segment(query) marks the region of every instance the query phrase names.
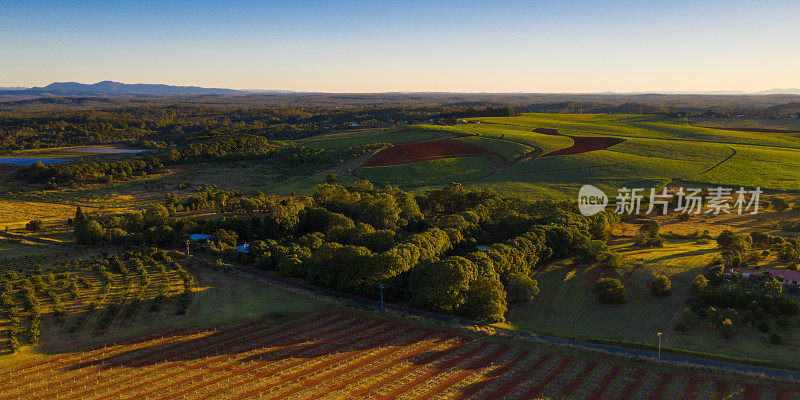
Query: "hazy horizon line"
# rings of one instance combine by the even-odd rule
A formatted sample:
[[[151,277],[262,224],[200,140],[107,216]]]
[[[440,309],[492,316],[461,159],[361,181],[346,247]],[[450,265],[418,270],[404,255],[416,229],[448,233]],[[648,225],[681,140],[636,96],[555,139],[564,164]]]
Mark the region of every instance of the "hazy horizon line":
[[[523,95],[548,94],[553,95],[639,95],[654,94],[677,95],[745,95],[781,94],[798,95],[797,93],[779,93],[783,91],[800,92],[798,88],[787,87],[781,88],[771,88],[750,92],[743,90],[718,89],[712,90],[642,90],[620,91],[609,90],[599,91],[462,91],[440,90],[399,90],[377,91],[336,91],[314,90],[280,89],[238,88],[204,86],[200,84],[170,83],[128,83],[110,80],[102,80],[92,83],[83,83],[76,81],[53,81],[47,84],[39,86],[0,85],[0,90],[28,90],[44,88],[51,84],[72,83],[84,85],[93,85],[105,82],[117,83],[127,85],[159,85],[179,87],[194,87],[212,90],[216,89],[255,93],[262,92],[277,92],[307,94],[452,94]]]

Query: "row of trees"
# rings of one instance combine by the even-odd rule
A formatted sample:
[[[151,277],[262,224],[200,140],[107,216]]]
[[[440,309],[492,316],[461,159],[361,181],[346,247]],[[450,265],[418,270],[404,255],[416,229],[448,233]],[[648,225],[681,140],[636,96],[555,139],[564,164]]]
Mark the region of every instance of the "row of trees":
[[[538,292],[537,282],[529,277],[533,270],[553,259],[573,255],[591,245],[594,238],[606,238],[608,227],[616,221],[603,213],[590,218],[582,217],[569,203],[531,202],[504,198],[488,191],[469,191],[456,184],[415,196],[393,187],[378,190],[365,180],[352,185],[324,184],[315,187],[313,198],[277,199],[270,201],[262,214],[246,217],[237,215],[197,222],[196,231],[213,235],[205,248],[225,252],[243,262],[254,262],[258,267],[305,279],[312,283],[366,296],[378,297],[381,284],[389,301],[406,301],[422,308],[494,321],[502,321],[509,301],[528,301]],[[230,249],[237,239],[249,242],[248,254],[238,253]]]
[[[205,188],[186,198],[168,194],[164,205],[154,205],[142,212],[93,220],[77,213],[74,220],[76,236],[81,243],[96,243],[109,240],[119,243],[181,244],[190,232],[212,235],[206,243],[193,243],[194,249],[223,253],[242,262],[290,276],[303,278],[312,283],[366,296],[379,297],[381,284],[387,300],[408,302],[427,309],[496,321],[502,320],[509,301],[527,301],[538,292],[537,283],[530,277],[533,271],[551,260],[588,252],[588,248],[606,238],[615,218],[602,213],[588,218],[580,215],[572,204],[543,201],[532,202],[505,198],[488,191],[469,191],[457,184],[416,196],[391,186],[378,190],[366,180],[351,185],[323,184],[316,187],[311,197],[270,197],[259,194],[251,196]],[[215,208],[224,215],[214,218],[185,219],[176,217],[175,209]],[[236,251],[232,247],[244,243],[249,245],[247,252]]]

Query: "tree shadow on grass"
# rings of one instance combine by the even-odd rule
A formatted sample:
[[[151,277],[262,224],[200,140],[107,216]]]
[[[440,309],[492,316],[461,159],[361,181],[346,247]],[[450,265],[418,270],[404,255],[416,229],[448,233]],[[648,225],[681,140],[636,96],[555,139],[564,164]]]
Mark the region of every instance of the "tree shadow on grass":
[[[671,254],[657,258],[647,261],[648,264],[652,264],[657,263],[663,261],[672,260],[680,258],[689,257],[700,256],[718,252],[720,250],[716,248],[707,248],[705,249],[700,249],[683,252]]]

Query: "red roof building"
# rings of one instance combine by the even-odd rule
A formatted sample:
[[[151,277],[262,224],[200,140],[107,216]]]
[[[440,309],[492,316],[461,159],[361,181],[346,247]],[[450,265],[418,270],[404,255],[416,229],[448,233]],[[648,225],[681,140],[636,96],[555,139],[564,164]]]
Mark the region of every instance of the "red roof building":
[[[785,285],[800,285],[800,272],[795,271],[781,270],[768,270],[769,273],[774,277],[781,279]]]

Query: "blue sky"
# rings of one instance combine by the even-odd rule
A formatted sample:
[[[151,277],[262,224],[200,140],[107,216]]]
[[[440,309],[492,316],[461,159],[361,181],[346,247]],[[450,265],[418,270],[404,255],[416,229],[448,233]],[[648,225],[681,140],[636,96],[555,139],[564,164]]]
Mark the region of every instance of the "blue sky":
[[[529,1],[525,2],[363,1],[250,1],[95,2],[0,1],[0,86],[35,86],[57,81],[95,82],[106,80],[238,88],[341,92],[424,91],[489,92],[546,92],[756,90],[800,86],[800,54],[798,50],[800,2],[792,0],[759,1]]]

